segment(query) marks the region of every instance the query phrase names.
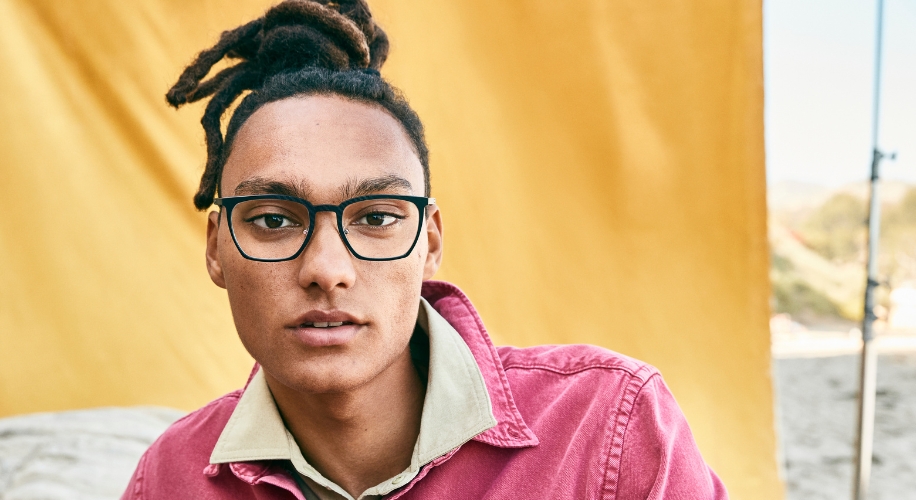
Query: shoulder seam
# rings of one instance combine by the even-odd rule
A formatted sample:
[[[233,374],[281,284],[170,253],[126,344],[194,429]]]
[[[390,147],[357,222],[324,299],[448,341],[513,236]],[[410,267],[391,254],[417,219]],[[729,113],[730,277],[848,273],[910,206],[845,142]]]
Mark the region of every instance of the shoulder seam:
[[[616,499],[619,489],[620,468],[622,464],[622,452],[628,427],[636,402],[644,387],[655,377],[660,375],[657,370],[650,369],[649,365],[644,365],[636,372],[649,371],[648,377],[638,377],[634,374],[627,386],[624,396],[618,408],[617,415],[611,429],[611,442],[607,457],[603,482],[601,489],[601,498]],[[616,481],[611,485],[611,476],[616,473]]]
[[[641,372],[649,371],[649,374],[642,380],[646,381],[659,371],[647,365],[641,364],[635,369],[628,367],[613,364],[601,363],[592,363],[571,368],[563,369],[553,365],[534,363],[516,364],[504,366],[504,370],[517,369],[528,369],[549,371],[560,374],[573,374],[588,370],[597,369],[601,369],[624,372],[634,377],[640,377]]]

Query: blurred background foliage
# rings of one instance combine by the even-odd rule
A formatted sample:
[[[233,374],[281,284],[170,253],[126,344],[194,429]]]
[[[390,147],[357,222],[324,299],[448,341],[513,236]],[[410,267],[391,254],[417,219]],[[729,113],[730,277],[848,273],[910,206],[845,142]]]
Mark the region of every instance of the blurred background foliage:
[[[849,327],[861,320],[867,238],[867,186],[863,183],[832,189],[797,183],[785,182],[772,187],[770,197],[771,274],[773,286],[773,313],[788,313],[797,321],[808,326]],[[898,182],[887,182],[882,185],[881,233],[879,255],[879,275],[883,285],[878,292],[879,316],[888,309],[888,293],[896,287],[916,284],[916,187]]]
[[[867,209],[865,201],[850,193],[842,192],[834,195],[805,219],[799,230],[804,243],[823,257],[835,262],[846,262],[858,259],[866,241],[864,228],[867,221]]]

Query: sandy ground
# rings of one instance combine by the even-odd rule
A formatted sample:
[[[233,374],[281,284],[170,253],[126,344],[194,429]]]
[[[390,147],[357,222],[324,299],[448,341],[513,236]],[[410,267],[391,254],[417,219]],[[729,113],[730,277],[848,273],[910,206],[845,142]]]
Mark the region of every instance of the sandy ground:
[[[123,490],[139,457],[150,443],[173,421],[182,415],[178,411],[160,408],[142,407],[138,408],[106,408],[0,419],[0,500],[32,500],[61,499],[92,500],[117,499]],[[778,401],[777,410],[781,441],[781,462],[789,500],[838,500],[851,498],[853,447],[857,390],[858,357],[853,355],[810,357],[822,352],[817,350],[789,349],[793,356],[810,356],[774,359],[774,370]],[[875,454],[870,500],[916,500],[916,351],[879,356]]]
[[[773,360],[778,403],[777,408],[782,450],[783,477],[786,481],[789,500],[835,500],[851,498],[857,404],[859,359],[855,354],[825,357],[787,358]],[[916,351],[879,355],[875,445],[872,476],[869,500],[903,500],[916,499]]]

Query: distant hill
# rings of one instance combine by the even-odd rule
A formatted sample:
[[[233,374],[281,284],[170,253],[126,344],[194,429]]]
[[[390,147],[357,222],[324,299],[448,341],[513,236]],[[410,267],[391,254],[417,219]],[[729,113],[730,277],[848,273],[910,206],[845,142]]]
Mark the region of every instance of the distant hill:
[[[867,237],[866,233],[868,184],[863,182],[832,189],[816,185],[797,182],[780,182],[768,187],[769,229],[774,313],[790,314],[795,320],[807,325],[849,323],[861,319]],[[879,280],[892,287],[916,282],[916,186],[896,181],[881,182],[882,221],[879,260]],[[877,292],[878,303],[886,308],[889,286],[881,286]]]
[[[779,211],[791,211],[816,207],[837,193],[848,193],[864,199],[868,198],[869,183],[864,180],[860,182],[846,185],[836,188],[832,188],[810,183],[795,181],[781,181],[773,183],[767,186],[767,198],[769,209]],[[901,200],[908,190],[916,186],[900,181],[881,181],[879,189],[882,203],[896,204]]]

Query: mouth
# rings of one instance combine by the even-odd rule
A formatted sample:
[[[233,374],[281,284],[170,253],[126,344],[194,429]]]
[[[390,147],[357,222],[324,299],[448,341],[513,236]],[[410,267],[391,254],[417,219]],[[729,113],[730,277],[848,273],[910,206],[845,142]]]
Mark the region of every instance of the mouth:
[[[361,325],[366,322],[360,320],[351,314],[344,311],[336,310],[325,310],[315,309],[304,313],[286,325],[290,328],[332,328],[353,325]]]
[[[340,311],[329,311],[313,310],[301,316],[289,324],[287,328],[302,343],[311,347],[318,347],[341,346],[349,343],[355,339],[363,329],[366,323],[347,313]]]
[[[354,325],[355,323],[347,321],[338,321],[336,322],[305,322],[299,325],[299,328],[331,328],[350,325]]]

